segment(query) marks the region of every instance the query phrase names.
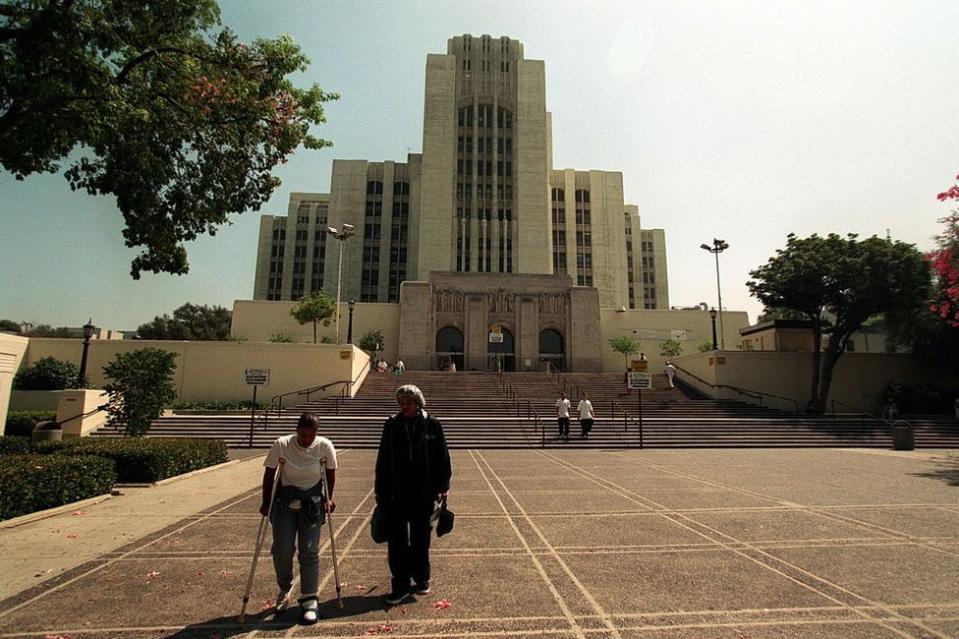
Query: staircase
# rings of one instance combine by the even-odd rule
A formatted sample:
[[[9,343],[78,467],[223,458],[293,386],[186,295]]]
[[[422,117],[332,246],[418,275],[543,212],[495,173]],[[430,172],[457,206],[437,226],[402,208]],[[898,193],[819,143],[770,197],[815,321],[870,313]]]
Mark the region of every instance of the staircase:
[[[353,399],[324,398],[271,414],[266,423],[259,412],[253,429],[252,446],[267,447],[279,436],[293,432],[299,414],[307,410],[321,416],[321,434],[331,439],[338,447],[377,448],[384,420],[396,411],[395,390],[400,384],[415,383],[425,394],[428,411],[441,420],[450,448],[623,448],[640,446],[640,431],[636,413],[637,394],[626,394],[621,373],[570,374],[555,378],[541,373],[506,373],[500,378],[493,373],[409,371],[397,379],[393,374],[371,373]],[[891,448],[891,436],[885,424],[861,423],[859,415],[814,419],[729,400],[711,400],[683,388],[670,389],[664,375],[654,375],[654,389],[642,391],[643,424],[642,446],[660,448],[729,447],[855,447]],[[152,424],[149,437],[204,437],[225,439],[228,446],[245,447],[250,444],[250,415],[210,416],[185,415],[161,418]],[[588,393],[597,416],[590,438],[581,440],[574,410],[569,442],[558,440],[554,406],[564,380],[575,410],[576,402],[573,392]],[[955,420],[925,416],[911,421],[917,448],[959,447],[959,424]],[[116,429],[102,428],[93,435],[100,437],[118,436]]]

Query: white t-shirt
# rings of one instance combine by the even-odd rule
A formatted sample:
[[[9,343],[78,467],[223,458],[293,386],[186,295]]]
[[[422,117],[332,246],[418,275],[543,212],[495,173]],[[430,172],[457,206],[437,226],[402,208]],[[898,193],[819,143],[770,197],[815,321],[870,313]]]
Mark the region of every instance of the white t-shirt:
[[[556,401],[557,413],[557,417],[563,417],[567,418],[571,415],[569,413],[571,404],[568,398],[562,398]]]
[[[581,419],[594,419],[593,408],[590,400],[585,399],[580,401],[578,405],[579,417]]]
[[[286,460],[283,467],[281,480],[283,485],[292,486],[305,490],[315,486],[323,477],[321,462],[325,463],[326,469],[336,469],[336,454],[334,446],[330,440],[324,437],[316,437],[310,446],[306,448],[301,447],[297,442],[296,433],[280,437],[273,444],[264,462],[264,467],[277,468],[281,457]]]

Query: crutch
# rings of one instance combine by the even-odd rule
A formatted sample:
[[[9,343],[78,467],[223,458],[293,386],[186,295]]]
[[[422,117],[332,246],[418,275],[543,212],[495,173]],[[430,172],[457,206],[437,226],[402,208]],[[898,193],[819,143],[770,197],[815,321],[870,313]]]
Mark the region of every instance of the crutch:
[[[246,609],[249,601],[259,556],[270,516],[272,512],[273,505],[278,485],[280,481],[283,466],[286,460],[281,457],[275,474],[267,513],[261,520],[257,534],[257,539],[253,561],[250,571],[243,599],[241,611],[238,620],[240,624],[244,623]]]
[[[337,600],[337,608],[342,610],[344,606],[341,597],[341,585],[338,570],[334,530],[332,519],[332,512],[327,512],[326,517],[329,528],[331,552]],[[326,466],[325,462],[321,462],[323,473],[322,487],[324,499],[327,504],[329,503],[329,496],[327,484]]]

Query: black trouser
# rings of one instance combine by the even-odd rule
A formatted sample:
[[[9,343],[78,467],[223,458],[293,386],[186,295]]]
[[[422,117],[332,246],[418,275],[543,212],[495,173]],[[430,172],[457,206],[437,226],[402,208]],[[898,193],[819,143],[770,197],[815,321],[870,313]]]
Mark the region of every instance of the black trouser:
[[[558,417],[558,421],[559,431],[560,436],[569,436],[570,419],[569,417]]]
[[[591,431],[593,424],[594,420],[590,418],[580,418],[581,432],[583,436],[587,435]]]
[[[429,548],[431,539],[430,517],[434,509],[434,502],[430,500],[407,503],[394,503],[389,506],[389,518],[388,561],[392,577],[392,591],[396,593],[409,592],[411,578],[415,583],[422,584],[428,582],[430,578]]]

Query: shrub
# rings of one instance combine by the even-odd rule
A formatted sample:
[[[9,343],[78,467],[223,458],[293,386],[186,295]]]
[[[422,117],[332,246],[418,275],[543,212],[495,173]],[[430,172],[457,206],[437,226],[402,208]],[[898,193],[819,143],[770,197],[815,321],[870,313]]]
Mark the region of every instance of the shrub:
[[[287,334],[283,333],[275,333],[269,338],[269,342],[276,343],[295,343],[295,338]]]
[[[164,406],[175,400],[176,394],[172,379],[177,354],[157,348],[146,348],[126,353],[118,353],[113,361],[104,368],[104,372],[110,383],[104,387],[110,396],[106,405],[110,425],[121,424],[128,436],[139,436],[145,434],[154,420],[160,417]]]
[[[39,421],[55,419],[56,413],[53,411],[10,411],[7,417],[4,434],[8,436],[21,436],[30,437],[34,426]]]
[[[19,454],[24,454],[29,452],[30,446],[30,438],[19,436],[0,436],[0,455]]]
[[[116,478],[113,461],[100,457],[79,455],[75,456],[55,455],[11,455],[5,457],[0,465],[0,519],[6,519],[111,492]]]
[[[79,367],[71,362],[62,361],[52,357],[44,357],[36,362],[33,366],[26,368],[15,376],[12,387],[17,390],[60,390],[76,388],[85,386],[85,379],[82,385],[79,380]]]
[[[224,462],[228,459],[225,443],[221,440],[199,439],[155,439],[129,438],[93,439],[85,438],[68,443],[57,451],[61,455],[93,455],[110,459],[115,463],[118,481],[126,483],[150,483]]]
[[[253,402],[249,400],[240,400],[236,401],[178,401],[173,403],[171,408],[175,410],[201,410],[220,411],[243,410],[248,410],[252,408]],[[266,407],[268,403],[262,402],[257,402],[257,409],[261,409]]]

